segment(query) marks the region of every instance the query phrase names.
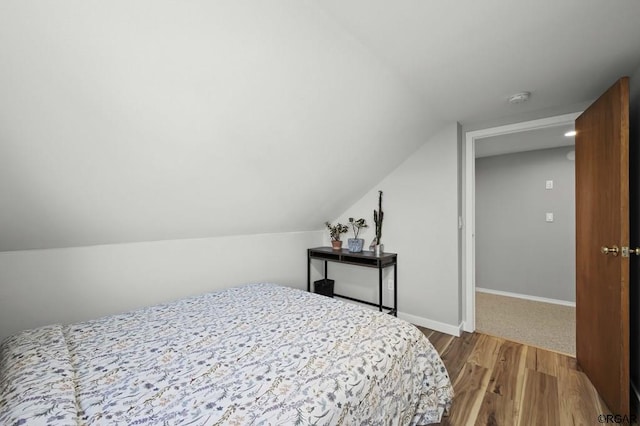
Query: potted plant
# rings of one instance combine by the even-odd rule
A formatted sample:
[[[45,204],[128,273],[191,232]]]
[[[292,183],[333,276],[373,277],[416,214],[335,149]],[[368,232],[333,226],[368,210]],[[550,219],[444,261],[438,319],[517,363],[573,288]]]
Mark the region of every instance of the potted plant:
[[[361,218],[356,220],[353,218],[349,218],[349,222],[352,227],[354,234],[354,238],[348,238],[348,247],[350,252],[361,252],[363,248],[364,243],[364,239],[358,238],[359,233],[362,228],[369,227],[366,223],[365,219]]]
[[[338,223],[336,225],[332,225],[328,222],[324,222],[330,234],[331,242],[333,249],[340,250],[342,246],[342,242],[340,238],[341,234],[348,232],[348,226]]]

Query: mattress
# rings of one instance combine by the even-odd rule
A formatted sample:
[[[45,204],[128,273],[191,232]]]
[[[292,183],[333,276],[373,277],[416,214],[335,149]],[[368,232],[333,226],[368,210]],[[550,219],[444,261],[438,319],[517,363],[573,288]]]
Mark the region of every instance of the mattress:
[[[52,325],[22,332],[5,340],[0,347],[0,424],[5,425],[178,425],[404,425],[437,422],[451,403],[453,391],[445,366],[428,339],[413,325],[389,315],[318,295],[268,283],[233,288],[72,325]]]

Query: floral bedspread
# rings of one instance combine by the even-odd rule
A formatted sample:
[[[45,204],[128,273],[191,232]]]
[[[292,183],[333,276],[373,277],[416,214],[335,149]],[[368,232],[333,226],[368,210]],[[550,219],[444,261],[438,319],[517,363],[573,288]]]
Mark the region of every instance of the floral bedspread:
[[[5,340],[0,348],[0,424],[5,425],[331,425],[401,425],[437,422],[452,400],[453,392],[447,372],[437,352],[423,334],[413,326],[392,316],[303,291],[271,284],[253,284],[68,326],[53,325],[23,332]]]

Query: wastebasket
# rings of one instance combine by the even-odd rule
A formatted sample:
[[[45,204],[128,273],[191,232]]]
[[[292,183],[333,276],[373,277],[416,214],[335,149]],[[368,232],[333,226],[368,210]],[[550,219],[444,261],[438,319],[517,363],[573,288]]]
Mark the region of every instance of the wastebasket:
[[[328,279],[321,279],[323,280],[314,281],[314,293],[330,297],[333,297],[334,293],[334,280]]]

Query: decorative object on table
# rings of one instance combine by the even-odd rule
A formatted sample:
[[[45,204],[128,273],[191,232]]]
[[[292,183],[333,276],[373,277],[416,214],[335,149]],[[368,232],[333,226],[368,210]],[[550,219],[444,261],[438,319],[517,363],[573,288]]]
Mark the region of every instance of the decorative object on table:
[[[349,218],[349,222],[352,227],[354,234],[354,238],[348,238],[348,248],[350,252],[361,252],[363,248],[364,244],[364,239],[358,238],[359,233],[362,228],[368,227],[364,218],[361,218],[356,220],[353,218]]]
[[[334,280],[325,278],[314,282],[314,293],[322,295],[333,298],[334,294]]]
[[[338,223],[336,225],[332,225],[328,222],[324,222],[326,226],[329,231],[331,240],[332,247],[337,250],[340,250],[342,246],[342,243],[340,235],[344,233],[348,232],[348,226]]]
[[[373,251],[376,256],[380,256],[383,252],[384,246],[381,242],[382,229],[382,225],[384,214],[382,210],[382,191],[378,191],[379,193],[379,205],[378,210],[373,212],[374,218],[376,236],[374,238],[369,248]]]

